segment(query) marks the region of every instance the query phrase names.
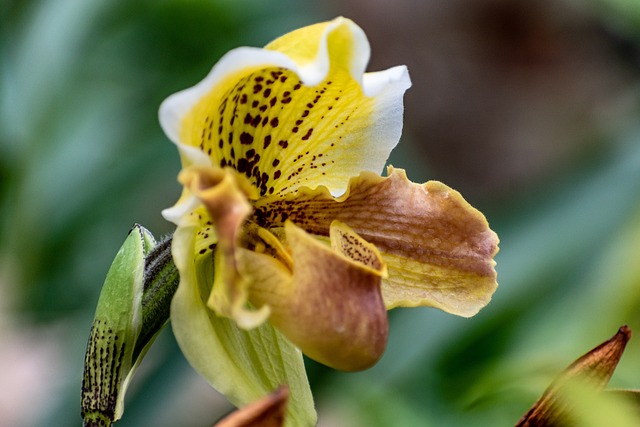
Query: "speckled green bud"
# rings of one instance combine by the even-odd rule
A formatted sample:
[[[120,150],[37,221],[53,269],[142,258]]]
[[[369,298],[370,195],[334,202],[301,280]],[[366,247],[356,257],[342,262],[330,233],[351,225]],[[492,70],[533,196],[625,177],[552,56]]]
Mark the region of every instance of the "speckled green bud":
[[[143,298],[145,278],[145,258],[156,245],[155,240],[149,231],[139,225],[135,225],[117,254],[109,270],[100,295],[86,350],[81,399],[81,412],[85,427],[109,426],[122,416],[125,391],[141,358],[141,352],[136,350],[138,339],[143,329]]]

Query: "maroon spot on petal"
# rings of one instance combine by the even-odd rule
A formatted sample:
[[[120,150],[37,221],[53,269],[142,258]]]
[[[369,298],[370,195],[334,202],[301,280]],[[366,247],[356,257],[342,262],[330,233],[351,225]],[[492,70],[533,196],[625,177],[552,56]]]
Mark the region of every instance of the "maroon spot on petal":
[[[270,122],[271,126],[275,128],[278,126],[279,122],[278,118],[276,117],[274,117]]]
[[[304,140],[308,140],[310,137],[313,131],[313,128],[310,128],[307,132],[301,139]]]
[[[245,145],[249,145],[253,143],[253,135],[250,134],[246,132],[243,132],[240,136],[240,140],[241,144]]]
[[[248,163],[247,159],[243,158],[242,158],[238,160],[237,168],[238,172],[244,173],[248,171],[249,164]]]

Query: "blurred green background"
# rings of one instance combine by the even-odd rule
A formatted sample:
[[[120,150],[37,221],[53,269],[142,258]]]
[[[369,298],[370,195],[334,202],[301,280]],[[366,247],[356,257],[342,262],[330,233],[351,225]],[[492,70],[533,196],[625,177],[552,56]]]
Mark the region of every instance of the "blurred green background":
[[[157,124],[157,107],[167,95],[198,82],[225,51],[241,45],[260,46],[294,28],[343,15],[362,25],[372,44],[371,71],[407,63],[415,86],[406,95],[405,133],[390,162],[406,169],[413,180],[439,179],[452,186],[483,211],[502,240],[497,266],[500,286],[491,304],[473,319],[460,319],[428,308],[392,311],[390,343],[381,363],[369,371],[353,374],[338,373],[309,362],[309,373],[323,426],[513,426],[560,370],[625,324],[640,333],[640,3],[634,0],[563,1],[455,0],[447,2],[415,0],[382,1],[350,0],[318,2],[239,0],[5,0],[1,1],[0,59],[0,426],[80,425],[79,392],[84,348],[100,288],[109,265],[132,224],[138,221],[159,237],[173,229],[159,214],[178,198],[178,155]],[[131,386],[121,426],[207,426],[231,408],[224,398],[208,388],[183,360],[168,327],[149,353]],[[632,340],[612,381],[612,387],[640,388],[640,339]]]

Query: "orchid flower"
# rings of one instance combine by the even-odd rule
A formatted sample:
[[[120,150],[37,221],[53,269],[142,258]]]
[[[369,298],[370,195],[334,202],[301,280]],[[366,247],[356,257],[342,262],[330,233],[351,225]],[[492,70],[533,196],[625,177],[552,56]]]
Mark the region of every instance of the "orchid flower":
[[[181,153],[182,169],[178,178],[184,189],[178,202],[162,214],[177,225],[173,240],[173,259],[180,273],[180,284],[172,302],[171,319],[177,341],[191,365],[238,407],[259,399],[281,384],[288,384],[291,398],[287,418],[295,425],[314,424],[315,418],[301,353],[339,370],[355,371],[370,367],[382,356],[388,336],[387,310],[397,307],[431,306],[459,316],[471,317],[488,303],[497,286],[494,262],[498,240],[482,214],[467,203],[459,193],[439,182],[411,183],[403,170],[388,167],[386,178],[379,175],[401,135],[404,91],[412,85],[405,66],[365,74],[371,48],[362,29],[348,19],[341,18],[291,31],[262,48],[241,47],[226,53],[201,82],[164,100],[159,113],[162,128]]]

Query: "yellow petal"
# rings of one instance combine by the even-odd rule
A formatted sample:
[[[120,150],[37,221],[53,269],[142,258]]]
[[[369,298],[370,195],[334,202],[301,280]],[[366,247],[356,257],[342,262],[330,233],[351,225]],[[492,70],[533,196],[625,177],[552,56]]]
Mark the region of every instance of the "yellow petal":
[[[331,222],[336,219],[349,225],[361,236],[380,250],[389,270],[388,278],[383,280],[383,297],[388,308],[403,306],[434,306],[457,315],[471,316],[488,303],[497,286],[494,257],[497,252],[498,236],[489,228],[485,217],[465,201],[460,194],[441,183],[432,181],[422,185],[410,182],[403,171],[390,168],[386,178],[366,172],[352,179],[346,193],[338,198],[333,198],[326,188],[311,189],[303,188],[294,195],[265,198],[256,202],[253,217],[256,222],[266,227],[278,226],[288,219],[314,234],[328,235]]]
[[[364,74],[369,55],[369,46],[363,31],[349,19],[338,18],[332,21],[297,30],[276,40],[263,49],[251,48],[238,48],[225,55],[202,82],[191,88],[171,96],[160,107],[160,120],[165,133],[179,146],[184,165],[203,164],[203,154],[209,157],[212,165],[230,166],[247,176],[262,195],[293,191],[301,185],[311,186],[326,185],[334,194],[344,191],[348,179],[363,170],[379,172],[399,139],[402,127],[403,93],[411,84],[405,67],[396,67],[381,72]]]
[[[182,351],[192,367],[237,407],[247,405],[261,398],[279,386],[285,384],[289,387],[291,394],[287,410],[286,426],[314,426],[316,422],[313,400],[307,380],[302,355],[284,336],[267,323],[249,331],[239,328],[233,320],[218,316],[206,306],[213,280],[213,266],[210,256],[194,257],[196,234],[200,228],[196,217],[188,216],[174,233],[172,249],[175,264],[180,273],[180,284],[171,304],[171,322],[175,337]]]
[[[251,299],[257,305],[269,305],[272,312],[270,321],[307,355],[313,359],[333,368],[348,371],[362,370],[372,366],[381,356],[385,348],[388,334],[387,314],[380,291],[380,283],[385,267],[376,250],[343,224],[334,223],[331,239],[334,250],[289,222],[285,226],[287,240],[293,262],[293,272],[273,257],[244,250],[239,253],[239,266],[244,275],[252,278]]]

